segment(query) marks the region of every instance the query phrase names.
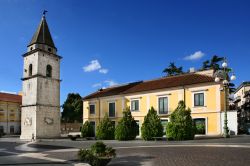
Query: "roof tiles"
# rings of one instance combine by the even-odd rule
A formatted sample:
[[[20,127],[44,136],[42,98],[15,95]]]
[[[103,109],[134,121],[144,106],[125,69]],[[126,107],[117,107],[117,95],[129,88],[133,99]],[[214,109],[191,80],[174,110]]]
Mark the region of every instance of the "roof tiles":
[[[147,81],[137,82],[125,85],[114,87],[112,87],[95,92],[83,98],[84,99],[90,99],[100,97],[110,96],[117,95],[125,94],[134,93],[153,90],[170,88],[188,85],[198,84],[203,83],[214,82],[214,78],[210,76],[200,74],[192,73],[187,73],[189,74],[184,74],[176,76],[165,77],[158,79]]]
[[[22,97],[23,96],[14,94],[4,93],[0,92],[0,101],[12,102],[19,103],[21,104],[22,102]]]

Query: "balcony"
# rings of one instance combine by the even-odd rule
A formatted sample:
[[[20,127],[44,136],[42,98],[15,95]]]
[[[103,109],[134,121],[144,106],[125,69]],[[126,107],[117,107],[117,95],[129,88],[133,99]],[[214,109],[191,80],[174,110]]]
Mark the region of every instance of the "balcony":
[[[239,103],[237,102],[241,101],[241,98],[242,97],[238,96],[234,98],[234,103]]]

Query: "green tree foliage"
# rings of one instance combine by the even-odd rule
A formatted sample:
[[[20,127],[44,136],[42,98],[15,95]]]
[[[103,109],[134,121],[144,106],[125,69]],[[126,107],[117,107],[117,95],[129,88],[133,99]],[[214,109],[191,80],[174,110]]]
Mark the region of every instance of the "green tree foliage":
[[[215,55],[209,60],[207,60],[203,62],[202,70],[211,69],[213,69],[215,71],[219,69],[220,69],[220,67],[219,63],[223,61],[224,59],[223,57],[219,57],[216,55]]]
[[[210,66],[209,64],[210,68],[211,68],[215,70],[215,71],[219,69],[220,69],[220,67],[219,63],[223,61],[225,59],[223,57],[219,57],[216,55],[215,55],[211,58],[210,62]]]
[[[229,94],[233,94],[236,90],[235,85],[234,83],[230,83],[228,84],[229,90]]]
[[[69,93],[67,98],[62,107],[63,108],[62,117],[62,121],[65,122],[71,123],[73,122],[77,122],[82,123],[83,111],[83,106],[82,97],[77,93]]]
[[[148,114],[145,116],[144,121],[142,125],[141,130],[142,138],[145,140],[152,140],[154,136],[155,137],[162,137],[163,135],[163,127],[161,123],[161,121],[157,113],[153,107],[152,106],[150,110],[149,108]]]
[[[92,166],[106,166],[111,160],[111,159],[115,157],[116,155],[115,149],[111,148],[113,147],[108,147],[102,142],[97,142],[91,146],[91,149],[80,149],[78,152],[78,157],[80,160],[81,161],[89,163]]]
[[[129,109],[125,109],[127,110],[123,111],[123,117],[119,122],[115,130],[115,139],[118,140],[134,140],[136,138],[137,132],[137,124],[133,117],[132,117],[131,113]]]
[[[94,137],[95,135],[94,129],[92,125],[91,126],[90,122],[86,121],[83,125],[81,129],[81,135],[83,138],[88,137]]]
[[[177,107],[170,117],[170,121],[167,125],[167,126],[166,130],[168,139],[179,140],[189,140],[194,139],[195,131],[196,129],[191,116],[191,110],[188,108],[187,110],[183,101],[180,101]]]
[[[104,118],[100,123],[97,128],[97,130],[96,135],[97,139],[107,140],[111,140],[114,139],[115,126],[110,119],[109,120],[107,113]]]
[[[175,63],[173,62],[171,62],[169,66],[163,70],[163,73],[166,73],[167,76],[173,76],[181,74],[183,74],[183,68],[181,67],[176,67]]]

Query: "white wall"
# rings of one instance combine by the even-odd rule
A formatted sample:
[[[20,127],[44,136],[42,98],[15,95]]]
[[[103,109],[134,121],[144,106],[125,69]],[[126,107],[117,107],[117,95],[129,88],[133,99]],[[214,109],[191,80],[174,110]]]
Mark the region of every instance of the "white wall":
[[[229,111],[227,112],[228,126],[230,133],[230,135],[237,135],[238,133],[238,129],[237,114],[237,110],[233,111]],[[223,135],[224,128],[223,130],[224,124],[224,112],[222,112],[221,115],[221,131]]]

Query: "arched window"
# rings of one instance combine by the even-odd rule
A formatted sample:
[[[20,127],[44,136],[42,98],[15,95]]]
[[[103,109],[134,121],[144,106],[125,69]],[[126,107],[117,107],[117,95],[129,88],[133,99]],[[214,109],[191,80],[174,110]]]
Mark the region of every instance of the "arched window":
[[[32,64],[30,64],[29,67],[29,76],[32,76]]]
[[[46,70],[46,76],[48,77],[52,77],[52,69],[51,65],[47,65]]]

